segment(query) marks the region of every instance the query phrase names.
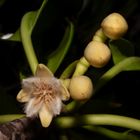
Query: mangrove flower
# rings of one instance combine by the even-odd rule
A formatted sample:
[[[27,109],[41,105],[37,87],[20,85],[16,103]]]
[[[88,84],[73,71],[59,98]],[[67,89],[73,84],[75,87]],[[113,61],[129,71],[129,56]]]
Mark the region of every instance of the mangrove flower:
[[[91,41],[86,47],[84,53],[84,55],[86,59],[90,64],[91,65],[95,67],[100,68],[106,65],[110,59],[111,57],[111,52],[107,45],[101,42],[93,41]]]
[[[114,40],[120,38],[127,32],[128,26],[127,22],[126,21],[123,16],[118,13],[113,13],[109,15],[102,21],[101,25],[102,29],[102,30],[107,37]]]
[[[20,92],[19,92],[17,96],[17,100],[20,102],[25,102],[25,112],[27,116],[28,117],[32,117],[40,115],[39,116],[40,120],[43,127],[48,127],[50,124],[54,116],[59,115],[62,109],[63,102],[61,101],[65,101],[69,99],[69,93],[68,91],[61,81],[53,76],[52,72],[44,65],[43,64],[39,64],[35,73],[35,75],[29,78],[23,79],[22,84],[22,88]]]
[[[80,76],[76,76],[72,77],[72,78],[69,85],[69,89],[70,95],[72,99],[80,101],[84,101],[88,99],[92,96],[93,91],[93,87],[91,79],[89,77],[82,75]]]

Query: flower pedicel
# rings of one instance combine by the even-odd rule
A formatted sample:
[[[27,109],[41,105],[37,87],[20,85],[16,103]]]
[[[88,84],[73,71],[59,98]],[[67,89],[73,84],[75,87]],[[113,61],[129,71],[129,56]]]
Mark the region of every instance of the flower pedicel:
[[[41,64],[39,64],[37,68],[36,72],[34,76],[23,80],[22,83],[22,90],[18,93],[17,98],[18,101],[21,102],[26,102],[25,107],[25,112],[27,116],[27,117],[31,117],[39,115],[40,120],[43,127],[48,127],[50,124],[52,120],[53,116],[59,115],[62,109],[63,102],[61,101],[65,101],[69,99],[70,98],[69,93],[67,89],[60,80],[54,77],[52,73],[45,65]]]

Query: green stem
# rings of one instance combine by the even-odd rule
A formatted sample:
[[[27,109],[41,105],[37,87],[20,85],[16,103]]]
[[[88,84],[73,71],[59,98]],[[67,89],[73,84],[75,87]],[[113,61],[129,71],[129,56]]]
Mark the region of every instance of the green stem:
[[[86,72],[90,65],[87,60],[86,60],[84,56],[82,57],[81,57],[78,63],[77,62],[76,68],[74,72],[73,76],[78,76],[82,75]]]
[[[101,28],[99,29],[98,29],[93,37],[92,41],[95,41],[104,43],[107,39],[107,38],[103,32]]]
[[[17,119],[21,118],[25,116],[24,114],[10,114],[6,115],[0,115],[0,123],[4,123],[12,121],[16,119]]]
[[[122,133],[110,130],[109,129],[98,126],[84,126],[84,128],[90,131],[96,132],[103,135],[112,139],[119,140],[139,140],[139,138],[135,136],[136,135]]]
[[[79,102],[74,100],[65,106],[65,110],[68,112],[72,112],[75,111],[80,107],[81,107],[82,104],[83,106],[83,102]]]
[[[77,125],[111,125],[121,127],[127,128],[135,130],[140,131],[140,120],[128,117],[116,115],[104,114],[88,114],[90,115],[85,115],[78,117],[58,117],[56,120],[56,124],[60,127],[64,128],[68,128],[73,127]]]

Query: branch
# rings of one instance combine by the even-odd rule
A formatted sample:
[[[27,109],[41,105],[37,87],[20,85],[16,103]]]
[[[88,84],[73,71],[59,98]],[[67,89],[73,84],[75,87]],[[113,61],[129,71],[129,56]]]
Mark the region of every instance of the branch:
[[[30,118],[24,117],[25,118],[17,119],[16,120],[3,124],[0,125],[0,140],[27,140],[27,139],[29,140],[34,138],[40,128],[41,127],[37,127],[40,125],[37,125],[37,119]]]

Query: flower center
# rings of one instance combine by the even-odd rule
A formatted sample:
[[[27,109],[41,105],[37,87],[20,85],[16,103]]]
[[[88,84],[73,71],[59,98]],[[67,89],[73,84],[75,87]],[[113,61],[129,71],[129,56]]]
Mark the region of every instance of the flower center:
[[[48,79],[39,79],[38,81],[34,82],[33,87],[34,91],[33,89],[32,94],[34,97],[38,97],[45,101],[50,102],[54,100],[57,93],[55,87],[56,89],[55,85],[51,84],[50,80],[49,82]]]

